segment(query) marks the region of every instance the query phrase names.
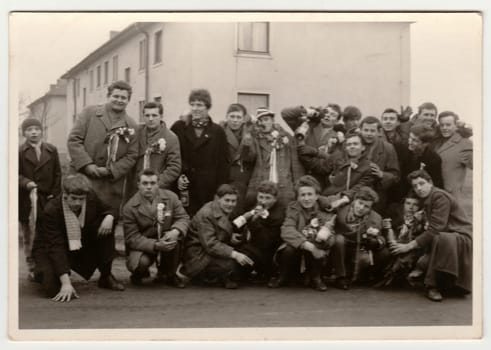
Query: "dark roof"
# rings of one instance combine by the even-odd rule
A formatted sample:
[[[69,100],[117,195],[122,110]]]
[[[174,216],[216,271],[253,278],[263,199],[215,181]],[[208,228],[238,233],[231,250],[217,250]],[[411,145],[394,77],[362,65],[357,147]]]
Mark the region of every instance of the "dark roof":
[[[147,28],[153,24],[158,22],[135,22],[130,25],[114,36],[87,56],[81,61],[60,77],[63,79],[68,79],[72,77],[98,59],[103,55],[109,52],[123,43],[130,38],[136,35],[141,33],[141,31]]]

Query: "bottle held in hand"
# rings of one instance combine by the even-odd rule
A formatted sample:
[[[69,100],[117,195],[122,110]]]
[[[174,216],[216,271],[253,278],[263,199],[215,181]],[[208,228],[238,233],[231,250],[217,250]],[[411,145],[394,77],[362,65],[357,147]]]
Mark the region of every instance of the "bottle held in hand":
[[[382,224],[383,234],[387,239],[387,241],[389,244],[396,243],[397,240],[396,239],[394,231],[392,227],[392,221],[390,218],[386,218],[382,220]]]

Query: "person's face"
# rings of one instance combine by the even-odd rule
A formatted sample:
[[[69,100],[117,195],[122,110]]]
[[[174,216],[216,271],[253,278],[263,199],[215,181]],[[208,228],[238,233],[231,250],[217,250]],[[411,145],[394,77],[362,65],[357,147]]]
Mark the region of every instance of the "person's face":
[[[420,152],[425,148],[426,144],[427,143],[422,142],[419,138],[412,133],[410,133],[408,141],[408,149],[413,152]]]
[[[422,109],[421,113],[419,114],[418,119],[419,120],[425,124],[429,126],[432,126],[436,118],[436,110],[432,109]]]
[[[191,113],[192,119],[202,119],[207,117],[208,115],[208,109],[203,101],[199,100],[194,100],[190,102]]]
[[[71,211],[78,214],[80,211],[82,207],[82,205],[86,198],[86,195],[70,194],[72,193],[68,194],[64,193],[64,198],[67,204]]]
[[[327,127],[329,128],[334,126],[338,120],[339,116],[338,112],[334,109],[331,107],[327,107],[324,111],[324,115],[321,121],[322,126]]]
[[[297,199],[300,204],[304,209],[308,209],[313,208],[318,198],[318,195],[313,187],[305,186],[303,186],[298,189],[298,194]]]
[[[120,112],[124,111],[126,107],[129,102],[129,94],[128,90],[114,89],[108,97],[112,110],[116,112]]]
[[[274,118],[271,116],[264,116],[258,119],[258,124],[260,127],[262,131],[262,132],[267,133],[271,132],[273,129],[274,122]]]
[[[377,123],[363,123],[361,127],[361,134],[365,142],[365,143],[370,144],[374,143],[377,138],[379,138],[379,134],[378,125]]]
[[[419,204],[419,200],[415,198],[406,198],[404,201],[404,207],[403,209],[405,214],[413,214],[419,210],[420,209]]]
[[[362,217],[368,214],[372,208],[373,202],[368,200],[360,199],[359,198],[354,200],[353,205],[353,209],[354,215],[358,217]]]
[[[448,117],[444,117],[440,118],[439,122],[439,126],[442,136],[446,138],[451,136],[456,132],[457,128],[454,117],[452,116],[446,116]]]
[[[140,180],[139,178],[138,188],[141,195],[145,198],[149,200],[153,200],[158,191],[158,179],[157,175],[153,175],[149,176],[145,175],[141,175]]]
[[[228,113],[226,117],[228,124],[229,128],[233,130],[238,130],[243,125],[245,117],[244,116],[243,112],[239,111],[233,111],[229,113]]]
[[[365,149],[365,147],[362,143],[361,137],[357,136],[353,136],[346,139],[345,144],[345,148],[349,158],[356,158],[360,156]]]
[[[268,193],[258,192],[257,197],[257,204],[260,205],[266,209],[269,209],[276,203],[277,199],[276,197],[271,194]]]
[[[31,143],[37,143],[41,140],[41,136],[42,132],[40,127],[35,125],[33,126],[29,126],[24,132],[24,137],[25,135],[27,141]]]
[[[386,131],[393,131],[398,125],[399,124],[397,114],[395,113],[383,113],[381,118],[382,128]]]
[[[432,182],[426,180],[422,178],[418,177],[418,178],[412,180],[411,183],[413,189],[417,195],[417,196],[421,198],[425,198],[429,195],[431,191],[433,186]]]
[[[358,119],[354,119],[348,119],[344,121],[345,126],[346,130],[349,130],[354,129],[359,127],[359,123],[361,121]]]
[[[237,195],[235,194],[225,194],[225,195],[217,199],[220,207],[224,213],[228,215],[232,213],[232,212],[235,208],[237,203]]]
[[[143,111],[144,121],[147,128],[151,129],[155,129],[159,126],[161,121],[161,117],[159,113],[159,108],[145,108]]]

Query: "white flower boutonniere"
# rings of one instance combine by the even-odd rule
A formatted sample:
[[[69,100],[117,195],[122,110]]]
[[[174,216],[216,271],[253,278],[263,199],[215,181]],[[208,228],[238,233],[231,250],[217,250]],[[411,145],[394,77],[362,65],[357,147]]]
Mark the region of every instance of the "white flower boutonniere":
[[[114,134],[116,134],[122,137],[128,144],[130,141],[130,136],[132,136],[135,134],[135,130],[132,128],[125,127],[121,127],[116,129],[115,128]]]
[[[350,165],[351,169],[356,170],[358,168],[358,164],[354,162],[350,162]]]
[[[164,138],[160,138],[158,141],[159,150],[162,152],[165,150],[166,146],[166,142]]]

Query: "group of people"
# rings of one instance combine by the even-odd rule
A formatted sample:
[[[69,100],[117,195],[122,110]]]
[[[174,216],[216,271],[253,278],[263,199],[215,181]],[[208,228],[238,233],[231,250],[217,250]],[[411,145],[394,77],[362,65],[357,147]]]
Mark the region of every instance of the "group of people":
[[[446,293],[468,294],[472,289],[472,226],[461,204],[466,168],[472,169],[472,129],[453,112],[438,113],[433,103],[422,104],[413,117],[410,109],[385,109],[380,118],[362,115],[358,108],[350,105],[343,110],[336,104],[316,108],[300,106],[282,109],[281,116],[294,133],[287,132],[268,108],[258,108],[253,119],[242,104],[230,104],[223,123],[216,124],[209,114],[213,102],[206,89],[192,90],[188,99],[190,110],[169,128],[164,121],[163,105],[153,102],[146,103],[142,110],[144,125],[138,126],[125,112],[133,90],[126,82],[118,81],[108,86],[107,104],[87,107],[82,111],[68,137],[70,169],[63,181],[56,147],[42,141],[41,122],[33,117],[22,121],[22,132],[27,141],[19,147],[19,215],[30,278],[42,284],[49,297],[56,301],[68,301],[78,296],[70,280],[71,269],[88,280],[97,268],[100,273],[98,287],[121,291],[126,287],[112,275],[115,225],[121,222],[125,240],[126,262],[132,284],[143,285],[150,280],[183,288],[190,283],[221,284],[226,288],[238,288],[239,284],[252,278],[264,280],[268,287],[277,288],[299,281],[320,291],[327,290],[326,281],[345,291],[354,283],[365,283],[381,287],[401,283],[424,284],[429,300],[441,301]],[[157,266],[157,276],[150,276],[150,266]]]

